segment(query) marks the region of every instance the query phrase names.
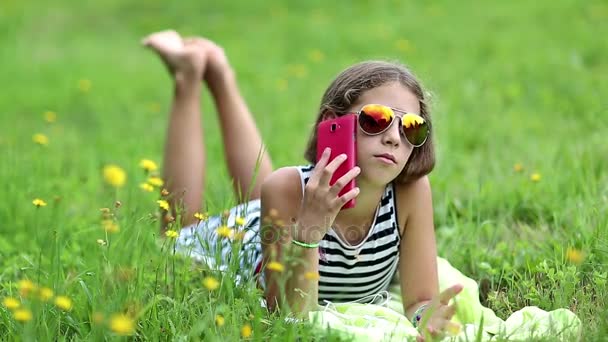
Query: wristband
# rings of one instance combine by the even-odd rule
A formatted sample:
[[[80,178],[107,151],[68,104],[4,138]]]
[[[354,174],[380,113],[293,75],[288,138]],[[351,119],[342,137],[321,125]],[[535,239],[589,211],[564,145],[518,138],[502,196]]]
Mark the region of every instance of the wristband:
[[[414,327],[414,328],[418,328],[418,326],[422,318],[422,314],[424,310],[428,307],[428,304],[423,304],[415,311],[412,317],[411,322]]]
[[[293,244],[306,248],[315,248],[319,247],[319,243],[308,243],[302,242],[292,238],[292,240],[291,240]]]

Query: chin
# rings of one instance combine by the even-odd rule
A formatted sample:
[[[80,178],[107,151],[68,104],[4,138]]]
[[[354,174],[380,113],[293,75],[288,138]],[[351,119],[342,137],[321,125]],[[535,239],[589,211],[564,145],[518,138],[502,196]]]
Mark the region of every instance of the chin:
[[[376,186],[384,186],[389,183],[393,181],[400,173],[395,174],[395,171],[383,170],[377,168],[373,169],[368,168],[366,171],[361,173],[360,177],[364,179],[366,183]]]

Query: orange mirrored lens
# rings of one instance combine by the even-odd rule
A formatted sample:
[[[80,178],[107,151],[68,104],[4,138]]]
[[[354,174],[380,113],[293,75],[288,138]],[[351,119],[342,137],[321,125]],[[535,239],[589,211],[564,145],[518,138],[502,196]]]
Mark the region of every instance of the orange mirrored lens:
[[[389,107],[382,105],[370,104],[365,106],[360,110],[359,117],[359,124],[362,130],[368,134],[379,134],[385,131],[392,123],[396,116],[393,110]],[[428,124],[424,118],[416,114],[406,113],[401,117],[402,131],[407,140],[414,146],[421,146],[426,140],[429,133]]]
[[[415,114],[407,113],[401,119],[404,134],[410,143],[415,146],[419,146],[423,144],[426,140],[429,132],[427,123],[425,119],[420,116]]]
[[[362,108],[359,115],[359,123],[362,129],[369,134],[377,134],[385,130],[389,127],[392,122],[394,118],[394,113],[391,108],[385,106],[370,104],[372,105],[367,105]]]

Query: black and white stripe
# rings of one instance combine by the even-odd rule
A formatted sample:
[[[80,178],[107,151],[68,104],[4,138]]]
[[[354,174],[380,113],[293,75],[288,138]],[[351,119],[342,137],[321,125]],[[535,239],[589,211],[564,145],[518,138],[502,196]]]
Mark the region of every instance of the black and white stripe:
[[[336,302],[354,301],[375,295],[382,291],[387,290],[397,268],[399,257],[399,249],[400,237],[396,215],[393,184],[389,183],[386,188],[382,197],[373,223],[368,235],[360,244],[353,246],[346,242],[331,228],[320,243],[319,252],[319,290],[318,295],[319,303],[324,305],[325,301]],[[297,167],[301,177],[302,192],[314,168],[313,165]]]
[[[345,242],[332,228],[324,237],[319,246],[319,284],[318,297],[320,305],[329,302],[362,301],[388,289],[390,283],[398,267],[400,236],[398,227],[393,184],[389,183],[386,187],[378,207],[372,227],[367,236],[360,244],[353,246]],[[262,260],[261,241],[259,234],[261,209],[259,198],[231,209],[227,222],[228,227],[235,225],[236,217],[245,218],[245,232],[240,256],[242,269],[259,268]],[[191,246],[196,235],[216,246],[212,235],[219,224],[220,218],[213,218],[205,222],[182,229],[177,245],[186,246],[189,241]],[[314,165],[296,166],[301,178],[302,192],[312,172]],[[190,252],[193,257],[208,255],[202,248],[191,247]],[[229,255],[229,246],[221,246],[223,254]],[[260,274],[261,283],[264,283],[263,274]]]

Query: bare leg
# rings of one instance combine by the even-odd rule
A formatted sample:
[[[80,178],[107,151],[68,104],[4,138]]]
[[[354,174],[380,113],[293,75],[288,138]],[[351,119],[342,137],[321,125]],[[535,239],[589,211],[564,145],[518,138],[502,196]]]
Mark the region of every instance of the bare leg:
[[[206,46],[208,60],[205,71],[204,78],[213,97],[219,116],[224,148],[229,172],[232,179],[235,193],[240,202],[253,199],[259,198],[261,193],[261,185],[263,181],[273,170],[272,162],[266,149],[254,120],[238,88],[235,75],[229,64],[223,49],[211,41],[201,38],[190,38],[185,41],[194,41]]]
[[[171,195],[170,205],[173,217],[179,212],[182,218],[181,224],[186,225],[196,221],[192,214],[201,208],[205,170],[205,152],[203,144],[203,132],[201,126],[200,95],[201,84],[206,62],[205,49],[196,42],[186,42],[174,31],[162,31],[144,38],[143,44],[158,53],[166,65],[174,80],[174,96],[170,114],[165,149],[163,165],[163,178]],[[167,222],[163,220],[161,231],[165,229]]]

